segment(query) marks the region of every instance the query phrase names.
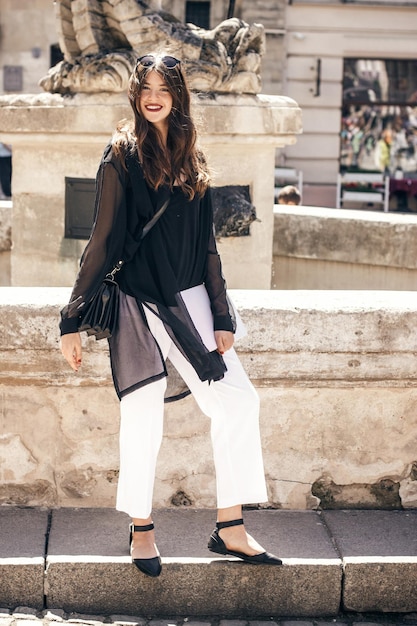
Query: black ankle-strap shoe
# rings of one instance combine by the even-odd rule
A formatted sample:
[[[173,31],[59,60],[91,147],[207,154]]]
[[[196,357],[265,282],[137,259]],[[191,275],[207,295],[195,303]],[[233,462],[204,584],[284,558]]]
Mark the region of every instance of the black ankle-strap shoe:
[[[136,559],[132,558],[133,564],[143,573],[148,576],[153,577],[158,577],[162,570],[162,565],[161,558],[158,554],[158,556],[150,558],[144,559]],[[146,532],[154,529],[154,525],[153,523],[146,525],[141,526],[137,526],[131,523],[129,527],[129,541],[130,551],[132,547],[133,535],[134,532]]]
[[[209,538],[208,549],[212,552],[225,556],[229,555],[237,557],[248,563],[255,564],[282,565],[282,560],[266,551],[252,556],[239,551],[229,550],[217,532],[223,528],[240,525],[243,525],[243,519],[234,520],[223,522],[217,522],[216,527]]]

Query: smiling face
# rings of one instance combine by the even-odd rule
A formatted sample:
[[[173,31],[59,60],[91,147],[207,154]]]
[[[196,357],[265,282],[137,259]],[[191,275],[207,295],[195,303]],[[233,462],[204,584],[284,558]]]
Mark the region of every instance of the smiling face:
[[[156,126],[165,137],[168,129],[168,117],[172,110],[173,98],[162,76],[157,71],[150,71],[145,78],[144,82],[142,83],[139,98],[139,104],[140,112],[146,120]]]

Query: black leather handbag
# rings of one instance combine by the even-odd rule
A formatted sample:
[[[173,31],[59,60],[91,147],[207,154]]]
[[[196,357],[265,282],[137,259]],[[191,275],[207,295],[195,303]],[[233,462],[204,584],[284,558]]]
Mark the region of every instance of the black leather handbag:
[[[99,340],[111,337],[117,327],[119,308],[119,286],[115,278],[116,274],[121,269],[124,264],[123,260],[119,260],[111,272],[108,273],[94,296],[85,306],[80,316],[81,322],[78,329],[81,332],[86,331],[88,336],[95,336],[96,340]],[[169,198],[145,226],[142,232],[141,238],[142,240],[158,220],[166,209],[169,203]]]
[[[115,278],[116,272],[120,270],[123,265],[123,261],[119,261],[118,265],[107,275],[91,300],[85,307],[81,317],[81,323],[78,330],[81,332],[86,331],[88,336],[95,336],[96,340],[108,338],[113,334],[117,325],[119,306],[119,286]]]

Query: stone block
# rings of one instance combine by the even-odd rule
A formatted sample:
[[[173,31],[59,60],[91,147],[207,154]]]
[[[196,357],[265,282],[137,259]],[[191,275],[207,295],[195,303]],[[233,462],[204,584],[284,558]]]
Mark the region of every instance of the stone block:
[[[283,555],[284,567],[255,567],[231,558],[217,558],[204,547],[214,524],[215,512],[208,510],[155,510],[154,515],[158,545],[163,559],[163,573],[159,579],[150,579],[142,575],[130,562],[128,550],[127,516],[112,510],[67,510],[53,511],[46,577],[47,606],[59,606],[68,611],[133,615],[174,616],[222,615],[226,617],[285,615],[333,615],[338,612],[341,592],[341,565],[325,529],[316,513],[309,512],[299,515],[281,511],[246,511],[245,517],[248,530],[271,551]]]
[[[157,580],[147,579],[130,563],[129,557],[48,557],[47,574],[47,601],[53,605],[63,606],[66,611],[98,612],[105,613],[120,611],[130,614],[161,615],[181,616],[185,614],[192,616],[200,615],[213,616],[222,615],[230,617],[244,615],[248,617],[276,615],[336,615],[339,609],[341,569],[339,561],[288,562],[283,568],[259,567],[218,559],[163,558],[163,573]]]
[[[11,278],[12,285],[69,285],[75,280],[80,249],[64,238],[64,177],[94,177],[102,152],[119,120],[130,116],[126,95],[108,94],[89,95],[79,94],[84,97],[54,99],[42,97],[12,96],[8,106],[0,101],[0,130],[13,129],[6,137],[13,145],[13,167],[15,183],[13,193],[14,210],[12,218],[13,240]],[[259,220],[251,226],[251,234],[241,243],[230,237],[220,245],[229,286],[269,289],[271,283],[273,178],[275,147],[294,143],[301,130],[301,112],[295,100],[279,96],[239,96],[229,94],[208,99],[193,96],[193,105],[199,117],[205,120],[201,143],[209,158],[212,169],[222,174],[216,185],[248,185]]]
[[[409,612],[417,610],[417,511],[328,511],[323,513],[323,518],[331,533],[343,561],[344,572],[343,595],[343,605],[346,610],[361,612]]]
[[[417,557],[347,557],[343,559],[344,574],[343,597],[343,605],[346,610],[360,612],[374,612],[405,613],[417,610]]]
[[[9,252],[11,248],[12,243],[11,239],[12,203],[11,201],[0,201],[0,252]]]
[[[414,436],[417,426],[417,395],[415,366],[417,311],[417,293],[353,292],[286,292],[235,289],[230,293],[247,327],[248,335],[237,342],[236,348],[244,366],[261,397],[261,432],[270,504],[277,508],[307,509],[316,507],[320,498],[328,509],[331,499],[337,508],[373,506],[412,507],[416,499],[416,459]],[[2,433],[0,452],[5,461],[1,471],[0,501],[23,505],[62,506],[113,506],[118,471],[118,401],[112,385],[107,342],[83,338],[84,357],[81,369],[76,375],[65,363],[59,349],[59,309],[69,300],[70,288],[1,288],[0,366]],[[192,397],[166,405],[163,443],[158,460],[154,503],[157,508],[187,503],[199,507],[215,507],[215,480],[209,432],[210,420],[202,414]]]
[[[18,606],[29,606],[39,609],[43,608],[44,593],[45,541],[48,525],[48,512],[41,510],[0,507],[0,606],[11,608]]]
[[[417,246],[416,242],[417,224],[417,215],[406,216],[393,213],[388,214],[339,209],[315,207],[286,207],[276,206],[274,210],[275,230],[274,253],[280,255],[368,265],[417,269],[416,260]]]

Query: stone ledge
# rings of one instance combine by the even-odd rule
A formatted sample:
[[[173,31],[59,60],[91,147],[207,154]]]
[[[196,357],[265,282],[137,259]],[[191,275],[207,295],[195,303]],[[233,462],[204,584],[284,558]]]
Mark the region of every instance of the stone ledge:
[[[245,322],[249,333],[235,344],[249,374],[260,385],[270,387],[274,381],[315,382],[319,385],[337,381],[343,385],[382,381],[394,386],[417,386],[417,371],[415,367],[415,354],[417,350],[417,292],[313,291],[295,291],[231,290],[231,295]],[[85,361],[81,375],[76,376],[65,368],[58,348],[59,340],[58,322],[60,308],[69,300],[70,288],[57,288],[3,287],[0,291],[0,311],[3,327],[0,338],[1,382],[11,381],[16,377],[14,384],[47,384],[52,381],[56,384],[86,385],[96,381],[112,383],[107,361],[107,342],[83,338],[88,357]]]
[[[0,543],[0,606],[11,608],[18,606],[42,607],[44,592],[46,608],[59,608],[68,612],[108,615],[147,615],[155,618],[169,616],[248,618],[337,616],[341,607],[354,612],[411,612],[417,610],[416,574],[417,570],[417,544],[415,540],[416,511],[335,511],[329,512],[305,511],[253,510],[244,512],[247,528],[266,548],[283,557],[283,567],[251,566],[233,558],[218,558],[205,548],[215,517],[215,511],[204,509],[155,509],[154,514],[158,546],[162,554],[163,572],[159,579],[148,579],[129,562],[127,516],[112,509],[56,509],[48,513],[32,509],[5,508],[0,509],[0,537],[9,539]],[[30,559],[18,556],[32,544],[32,553],[39,552],[39,537],[48,535],[47,553]],[[38,593],[31,597],[29,593],[32,572],[24,569],[36,565]],[[30,519],[29,533],[21,533]],[[45,587],[39,586],[45,570]],[[14,552],[16,557],[3,556]]]
[[[11,238],[11,223],[12,201],[8,200],[0,200],[0,252],[10,251],[12,243]]]
[[[344,576],[343,605],[345,610],[360,612],[408,612],[415,611],[417,606],[417,556],[413,557],[347,557],[343,559]]]
[[[417,376],[414,357],[417,352],[417,292],[284,292],[231,290],[231,294],[248,328],[248,335],[236,343],[238,353],[261,398],[261,431],[269,504],[275,508],[308,509],[320,505],[324,508],[396,508],[417,506],[416,451],[412,444],[416,428]],[[113,505],[117,479],[119,406],[112,385],[106,343],[83,338],[85,349],[82,370],[76,374],[66,365],[59,350],[58,321],[60,307],[69,299],[69,288],[5,288],[0,290],[0,313],[4,330],[0,336],[0,376],[3,428],[0,451],[3,460],[0,502],[26,505],[100,507]],[[209,432],[209,421],[201,412],[192,397],[167,405],[163,443],[158,460],[154,502],[160,508],[185,500],[195,507],[215,506],[215,481]]]
[[[342,557],[344,573],[343,598],[343,605],[346,610],[361,612],[380,612],[413,611],[417,606],[417,537],[416,533],[417,523],[417,510],[401,511],[362,511],[326,511],[321,515],[334,541],[338,552]]]
[[[158,546],[162,554],[163,574],[156,580],[145,577],[131,563],[128,554],[128,517],[111,509],[60,509],[52,511],[45,572],[45,593],[47,607],[59,607],[68,612],[144,615],[236,616],[307,615],[336,615],[340,607],[342,566],[319,515],[313,512],[246,511],[245,516],[248,529],[271,551],[282,555],[284,567],[252,566],[233,558],[218,558],[206,549],[208,537],[214,525],[216,511],[187,509],[155,509],[154,514]],[[11,606],[0,590],[0,606]],[[7,524],[7,512],[13,513],[13,508],[2,514],[1,525]],[[13,514],[14,530],[18,542],[19,529]]]
[[[131,111],[126,94],[99,94],[95,95],[79,94],[73,97],[65,97],[49,94],[1,96],[0,101],[0,130],[3,136],[16,142],[20,134],[34,133],[35,135],[55,133],[70,135],[101,133],[111,133],[118,121],[131,115]],[[290,136],[302,133],[302,113],[297,103],[291,98],[273,95],[259,95],[211,94],[203,98],[193,95],[192,100],[193,105],[204,122],[202,129],[202,140],[208,135],[233,135],[234,139],[244,136],[261,135],[276,146],[280,135]],[[279,145],[285,145],[288,141],[278,141]],[[96,115],[98,106],[101,114]],[[292,143],[296,142],[293,136]]]
[[[274,239],[273,250],[274,256],[320,260],[394,268],[417,269],[417,215],[327,208],[304,206],[286,206],[274,205]]]
[[[48,511],[36,510],[0,507],[0,606],[14,607],[19,606],[29,606],[39,609],[43,609],[44,599],[45,543],[45,538],[48,531]]]

